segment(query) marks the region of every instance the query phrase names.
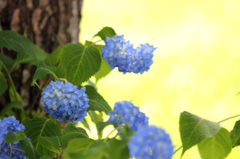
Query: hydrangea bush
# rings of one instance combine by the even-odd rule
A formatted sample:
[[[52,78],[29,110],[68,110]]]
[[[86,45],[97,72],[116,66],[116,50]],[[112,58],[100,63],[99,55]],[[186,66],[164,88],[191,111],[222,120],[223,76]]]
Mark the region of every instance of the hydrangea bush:
[[[131,158],[140,159],[169,159],[174,158],[174,154],[180,150],[182,151],[181,155],[184,159],[184,153],[193,146],[198,146],[199,153],[203,159],[221,159],[227,157],[233,148],[240,145],[240,121],[236,121],[235,125],[232,130],[228,130],[220,126],[221,122],[240,116],[236,115],[218,122],[209,121],[198,116],[185,111],[180,114],[179,125],[180,137],[182,142],[182,146],[176,145],[169,135],[170,131],[163,128],[160,122],[157,126],[149,124],[149,118],[138,107],[134,105],[134,101],[116,101],[115,106],[110,106],[104,98],[97,91],[97,82],[105,77],[116,67],[124,74],[129,73],[147,73],[153,63],[153,58],[155,47],[147,43],[135,47],[121,35],[117,35],[113,28],[109,27],[105,27],[92,37],[98,37],[102,40],[94,41],[87,41],[83,44],[67,44],[56,49],[53,53],[49,54],[43,59],[43,55],[44,51],[39,48],[35,49],[28,39],[18,33],[11,31],[0,31],[0,47],[4,47],[18,52],[16,59],[11,59],[4,54],[0,54],[0,96],[6,92],[9,88],[11,102],[4,106],[0,113],[0,159],[21,159],[25,158],[34,159],[50,159],[54,158],[75,159],[127,159]],[[43,105],[41,114],[37,112],[33,109],[37,98],[32,105],[31,110],[24,110],[19,94],[16,90],[11,75],[11,71],[20,63],[27,63],[38,66],[32,80],[32,87],[39,87],[40,100]],[[113,130],[109,132],[107,136],[103,136],[103,131],[107,125],[113,125]],[[95,124],[98,137],[93,136],[88,124]],[[69,122],[65,128],[61,128],[59,122],[64,120]],[[81,122],[82,127],[76,127],[76,122]],[[104,46],[96,43],[100,41],[104,41]],[[95,77],[95,83],[90,80],[91,76]],[[103,119],[108,115],[108,121]],[[7,78],[9,85],[6,81]]]
[[[128,145],[130,152],[130,156],[133,156],[140,159],[153,159],[158,158],[171,159],[173,152],[173,148],[172,142],[169,136],[170,135],[166,133],[164,129],[159,128],[155,126],[143,126],[145,127],[141,127],[137,130],[136,135],[131,136]]]
[[[149,118],[145,116],[145,114],[139,111],[139,107],[133,105],[133,103],[126,101],[121,101],[123,102],[119,102],[115,103],[114,109],[108,114],[110,116],[108,120],[109,121],[115,122],[118,126],[124,126],[126,125],[131,128],[133,132],[137,131],[137,129],[143,126],[147,126],[148,124],[148,120]]]
[[[102,46],[102,57],[108,62],[111,69],[113,69],[116,67],[118,67],[119,72],[123,72],[124,74],[127,72],[142,73],[149,70],[150,67],[153,63],[153,59],[152,61],[153,56],[153,52],[156,48],[148,44],[141,44],[139,48],[138,46],[135,50],[133,47],[133,44],[132,44],[124,39],[123,40],[123,35],[121,36],[116,35],[113,37],[106,37],[105,41],[106,45]]]
[[[21,125],[17,119],[13,116],[8,116],[10,117],[7,117],[2,120],[0,120],[0,135],[1,133],[0,140],[0,146],[1,148],[0,153],[0,157],[3,158],[11,158],[15,159],[19,158],[20,159],[24,159],[24,150],[22,150],[20,149],[20,145],[19,141],[17,141],[13,143],[9,143],[5,141],[5,135],[9,132],[16,132],[22,130],[26,129],[25,128],[22,124]]]
[[[51,81],[49,85],[44,89],[42,94],[41,101],[45,103],[44,104],[45,106],[41,109],[47,110],[50,115],[57,119],[61,119],[59,120],[61,121],[65,119],[66,120],[79,122],[77,121],[83,121],[84,117],[87,115],[86,112],[88,107],[89,107],[88,103],[89,99],[86,93],[85,95],[86,87],[82,87],[80,90],[75,86],[67,81],[65,85],[63,82],[59,81],[53,82],[55,81]]]

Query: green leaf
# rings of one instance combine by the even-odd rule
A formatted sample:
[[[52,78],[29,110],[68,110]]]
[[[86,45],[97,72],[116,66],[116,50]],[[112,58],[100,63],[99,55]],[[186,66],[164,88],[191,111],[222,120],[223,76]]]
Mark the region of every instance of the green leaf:
[[[180,127],[180,134],[182,142],[183,147],[182,156],[186,150],[199,143],[205,139],[211,137],[212,137],[219,131],[221,127],[220,127],[219,123],[212,122],[208,120],[201,118],[193,114],[192,114],[185,111],[181,113],[180,118],[180,123],[179,121]]]
[[[92,121],[95,123],[102,122],[103,120],[101,116],[95,112],[90,110],[88,112],[90,116]]]
[[[108,75],[111,71],[111,69],[107,61],[102,57],[101,58],[101,66],[99,71],[95,74],[96,82],[98,82],[98,80]]]
[[[24,132],[25,131],[19,131],[17,132],[8,132],[5,136],[5,141],[9,143],[13,143],[20,140],[28,140],[25,135]]]
[[[233,129],[230,133],[231,140],[232,142],[232,146],[236,146],[240,145],[240,120],[236,121]]]
[[[94,141],[94,140],[87,138],[83,139],[74,139],[70,141],[69,142],[68,146],[67,147],[67,151],[70,152],[78,152],[85,149],[88,149]]]
[[[26,119],[27,117],[28,119],[28,115],[29,111],[21,111],[19,115],[20,115],[20,120],[22,121]]]
[[[67,72],[65,67],[60,63],[57,67],[56,76],[59,78],[66,78]]]
[[[103,40],[105,40],[107,36],[108,37],[114,37],[112,36],[116,35],[116,33],[113,28],[109,27],[105,26],[107,27],[102,28],[95,36],[94,34],[94,37],[98,36]]]
[[[47,53],[37,45],[35,44],[33,44],[33,47],[35,51],[36,55],[36,63],[34,63],[38,65],[39,63],[40,62],[45,60],[45,58],[50,54]]]
[[[59,136],[61,133],[61,128],[59,125],[52,123],[54,122],[49,119],[43,118],[36,118],[30,119],[26,118],[22,123],[25,127],[25,133],[28,138],[31,138],[32,143],[35,148],[41,155],[45,155],[51,157],[52,157],[56,154],[55,153],[45,148],[39,143],[38,138],[39,136],[44,137],[52,137]]]
[[[20,131],[16,132],[8,132],[5,136],[5,141],[9,143],[13,143],[17,141],[20,141],[20,147],[23,151],[24,149],[24,156],[28,157],[32,159],[39,159],[41,156],[38,152],[34,147],[29,139],[27,139],[24,133],[24,131]]]
[[[101,66],[99,71],[95,74],[96,82],[97,83],[99,79],[100,79],[108,75],[111,71],[111,69],[107,61],[101,56]],[[102,50],[102,45],[96,45],[96,44],[92,47],[96,47],[99,51],[102,56],[101,48]],[[87,46],[89,46],[93,43],[90,41],[86,41],[85,44]]]
[[[24,150],[24,156],[28,157],[30,159],[39,159],[41,156],[37,150],[36,150],[31,142],[32,141],[26,140],[21,140],[20,143],[20,148]]]
[[[54,66],[50,66],[44,65],[46,64],[42,61],[41,61],[38,66],[36,71],[35,72],[34,77],[33,75],[32,84],[30,85],[34,85],[37,79],[39,79],[43,78],[48,74],[53,77],[57,78],[56,76],[56,72],[57,68]]]
[[[5,92],[8,88],[8,85],[6,81],[5,77],[2,72],[0,72],[0,89],[1,87],[0,92],[0,96],[5,93]],[[1,65],[1,61],[0,63]],[[1,71],[1,68],[0,70]]]
[[[36,55],[36,62],[33,57],[28,54],[27,54],[20,52],[17,54],[16,60],[16,64],[23,63],[31,63],[35,65],[38,65],[40,61],[42,61],[47,57],[48,53],[47,53],[35,44],[32,44],[33,47],[35,51]]]
[[[24,119],[28,118],[29,110],[27,111],[21,111],[20,115],[21,121],[26,120]],[[33,118],[38,117],[41,115],[34,110],[32,110],[31,114]]]
[[[0,46],[10,49],[15,50],[13,51],[25,53],[31,56],[34,60],[36,59],[36,55],[31,43],[28,38],[25,37],[21,35],[14,31],[12,31],[6,30],[8,31],[4,31],[0,32]]]
[[[66,68],[67,74],[67,80],[71,83],[75,85],[79,85],[87,80],[99,70],[101,65],[101,57],[99,52],[96,48],[92,47],[84,46],[81,44],[68,44],[64,46],[62,53],[61,62],[64,66]]]
[[[102,154],[102,155],[106,154],[107,150],[109,149],[109,145],[108,142],[104,141],[106,140],[99,140],[101,139],[97,140],[93,143],[92,144],[90,147],[85,153],[88,152],[89,155],[89,153],[93,153],[97,152]]]
[[[16,101],[16,97],[14,91],[12,87],[10,87],[9,90],[9,95],[10,99],[12,102],[17,101],[18,102],[22,102],[22,99],[19,93],[17,92],[16,91],[17,99]]]
[[[43,156],[39,159],[53,159],[47,156]]]
[[[61,144],[60,146],[60,141],[59,137],[55,136],[56,137],[45,137],[39,136],[38,139],[38,141],[42,146],[43,147],[49,150],[58,154],[60,154],[61,148],[60,150]]]
[[[99,140],[91,143],[91,141],[89,141],[90,143],[87,142],[87,143],[80,140],[72,140],[67,149],[67,151],[68,157],[65,158],[74,159],[80,158],[83,159],[100,159],[104,158],[115,159],[129,159],[129,151],[127,145],[127,141],[120,140],[114,139],[108,139],[107,142],[101,141]]]
[[[51,54],[48,54],[48,55],[44,61],[45,64],[49,66],[56,66],[60,59],[61,54],[62,50],[62,48],[58,48],[60,47],[56,48]]]
[[[212,137],[208,138],[204,140],[198,144],[198,148],[201,155],[202,159],[223,159],[230,153],[232,148],[231,145],[231,141],[229,132],[224,128],[221,128],[217,134]]]
[[[15,60],[16,64],[25,63],[30,63],[34,62],[34,58],[33,60],[32,56],[30,56],[30,55],[25,53],[19,52],[17,55],[16,59]]]
[[[106,126],[110,125],[114,125],[112,126],[116,127],[118,126],[117,123],[109,121],[105,122],[98,122],[96,125],[98,132],[102,132]]]
[[[84,146],[87,148],[85,149],[82,150],[82,148],[85,148],[82,146],[84,143],[80,145],[79,149],[77,149],[73,147],[75,142],[78,143],[80,142],[75,141],[71,141],[74,143],[71,143],[72,146],[74,150],[79,151],[77,150],[81,150],[83,151],[77,152],[75,152],[71,150],[70,147],[66,149],[70,149],[64,154],[64,159],[80,159],[78,158],[85,159],[102,159],[103,155],[106,158],[110,158],[110,157],[106,152],[109,148],[109,146],[107,142],[104,142],[100,140],[96,141],[93,141],[95,142],[91,143],[90,148],[86,146],[88,146],[89,145]],[[106,154],[108,156],[105,156]]]
[[[23,110],[23,106],[22,102],[9,102],[8,104],[4,106],[0,113],[1,116],[4,116],[7,112],[13,108],[15,108]]]
[[[115,125],[113,126],[117,127],[117,124],[114,122],[108,122],[110,121],[104,122],[100,121],[100,122],[95,123],[97,128],[98,136],[100,138],[102,138],[103,130],[106,126],[111,125]]]
[[[125,140],[128,141],[130,137],[131,136],[135,134],[132,129],[128,126],[125,125],[124,127],[120,129],[121,134],[122,134],[121,138],[123,139],[121,140]]]
[[[95,84],[93,82],[93,80],[92,82],[89,78],[87,81],[88,86],[89,85],[95,87]]]
[[[93,150],[88,151],[87,155],[83,149],[84,152],[80,151],[81,152],[65,152],[63,156],[63,159],[106,159],[104,158],[103,158],[103,154],[100,150],[100,153],[96,148],[94,152]]]
[[[85,126],[83,127],[86,127],[89,131],[90,129],[89,125],[86,119],[84,117],[84,120],[80,122]]]
[[[89,100],[88,104],[91,106],[87,109],[90,110],[103,111],[107,114],[112,110],[111,108],[102,96],[96,91],[94,87],[90,86],[86,86],[86,93],[88,96]]]
[[[7,67],[8,71],[10,71],[10,70],[14,64],[16,62],[14,60],[5,55],[1,53],[0,54],[0,60],[1,58],[0,62],[1,60],[6,67]],[[4,72],[6,71],[1,71]]]
[[[9,110],[3,117],[2,119],[3,119],[7,116],[15,116],[16,115],[14,111],[13,110]]]
[[[112,156],[109,158],[116,159],[129,159],[130,155],[129,157],[129,150],[127,145],[127,141],[125,140],[118,140],[114,138],[113,139],[109,139],[108,142],[109,146],[109,150],[107,151],[110,156]]]
[[[61,136],[61,140],[62,146],[61,145],[62,150],[66,149],[69,142],[70,141],[74,139],[84,138],[88,138],[88,136],[85,130],[81,128],[76,128],[73,123],[69,123],[63,132]]]

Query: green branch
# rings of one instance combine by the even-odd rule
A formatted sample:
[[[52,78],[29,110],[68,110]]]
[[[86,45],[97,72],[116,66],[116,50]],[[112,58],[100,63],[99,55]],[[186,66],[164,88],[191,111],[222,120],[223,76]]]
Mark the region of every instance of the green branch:
[[[178,151],[182,149],[182,146],[178,147],[180,148],[176,148],[178,149],[174,151],[173,155]]]
[[[90,46],[92,46],[101,41],[103,40],[99,40],[97,41],[92,43]]]
[[[9,79],[14,92],[15,97],[16,101],[18,101],[17,96],[17,92],[14,84],[10,74],[8,70],[2,61],[2,65],[7,74],[7,75]]]
[[[240,114],[238,115],[236,115],[222,120],[217,123],[219,123],[229,120],[233,118],[238,117],[240,116]]]
[[[123,125],[127,123],[128,122],[123,122],[125,123],[120,124],[117,128],[113,129],[107,136],[104,141],[105,142],[106,142],[109,136],[116,130],[120,129]]]

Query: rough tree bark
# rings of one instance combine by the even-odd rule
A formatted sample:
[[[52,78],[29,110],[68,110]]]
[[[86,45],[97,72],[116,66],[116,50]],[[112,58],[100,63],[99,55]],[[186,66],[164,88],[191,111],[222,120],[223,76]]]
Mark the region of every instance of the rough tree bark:
[[[22,34],[25,32],[32,43],[37,44],[41,48],[47,52],[50,53],[57,47],[60,45],[56,37],[56,34],[64,44],[69,43],[74,43],[78,42],[79,28],[79,23],[81,19],[81,12],[83,0],[0,0],[0,19],[1,25],[3,30],[12,30]],[[20,64],[11,74],[14,80],[14,83],[18,92],[22,97],[25,109],[29,108],[35,97],[39,89],[35,87],[31,87],[31,80],[36,67],[30,65],[24,64]],[[0,97],[0,109],[10,101],[8,95],[8,90],[4,95]],[[1,48],[0,52],[1,52],[10,57],[15,58],[16,53],[7,49]],[[35,106],[36,110],[39,106],[38,101]]]

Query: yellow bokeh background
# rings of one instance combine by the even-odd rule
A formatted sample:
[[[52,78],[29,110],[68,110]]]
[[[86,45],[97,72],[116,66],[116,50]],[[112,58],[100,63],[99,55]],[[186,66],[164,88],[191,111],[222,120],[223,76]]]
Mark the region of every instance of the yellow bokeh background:
[[[186,111],[216,122],[222,119],[235,115],[240,114],[240,96],[236,96],[240,89],[240,0],[127,0],[86,0],[83,4],[80,39],[81,42],[91,39],[102,27],[107,26],[113,27],[118,35],[124,34],[125,39],[130,40],[137,47],[139,44],[148,43],[158,48],[154,51],[153,64],[148,72],[141,75],[130,73],[125,74],[118,72],[117,68],[112,71],[109,75],[99,81],[97,85],[98,91],[113,108],[115,102],[125,100],[130,100],[144,112],[150,119],[150,123],[162,127],[169,133],[176,148],[181,146],[178,121],[181,112]],[[196,145],[184,154],[183,159],[201,159]],[[231,154],[226,159],[236,159],[240,158],[240,147],[232,148]],[[230,131],[234,124],[238,118],[223,122],[221,125]],[[179,159],[181,154],[180,150],[173,157],[173,159]]]

